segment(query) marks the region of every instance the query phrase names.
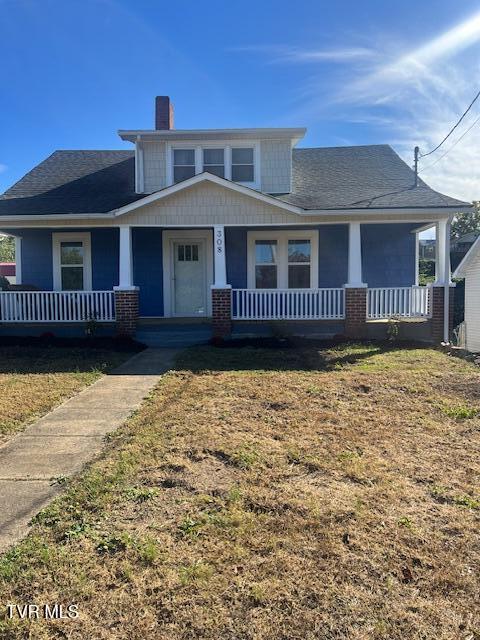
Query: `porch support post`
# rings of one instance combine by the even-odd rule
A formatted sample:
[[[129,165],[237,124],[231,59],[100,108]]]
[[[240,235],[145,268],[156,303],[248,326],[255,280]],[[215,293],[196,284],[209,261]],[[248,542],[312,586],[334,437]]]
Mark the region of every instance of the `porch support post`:
[[[419,286],[420,264],[420,248],[419,231],[415,232],[415,286]]]
[[[447,239],[449,244],[449,237],[447,238],[449,231],[449,227],[448,220],[440,220],[436,226],[436,239],[435,274],[435,285],[442,285],[446,282],[450,282],[450,263],[449,256],[447,256]],[[447,273],[447,268],[448,270],[448,276]]]
[[[225,234],[223,225],[215,225],[213,230],[214,234],[214,283],[211,288],[212,292],[212,322],[213,338],[222,339],[230,335],[232,326],[231,319],[232,312],[231,305],[231,285],[227,284],[226,265]]]
[[[227,286],[226,265],[225,238],[224,225],[214,225],[214,283],[215,287],[220,288]]]
[[[15,284],[17,285],[22,284],[22,238],[16,235],[14,240],[15,250]]]
[[[348,281],[346,286],[352,288],[365,288],[367,285],[363,283],[362,272],[361,230],[360,223],[352,222],[349,225],[349,237],[348,260]]]
[[[133,287],[133,263],[132,248],[131,227],[126,225],[121,225],[119,228],[119,288],[124,290]]]
[[[432,338],[435,343],[443,342],[448,345],[453,327],[453,316],[454,286],[451,281],[450,252],[450,219],[445,219],[438,222],[436,228],[436,267],[435,271],[436,279],[432,288]]]
[[[348,337],[357,338],[362,338],[366,336],[367,290],[367,284],[363,283],[362,269],[361,230],[360,223],[352,222],[349,225],[348,269],[348,281],[345,285],[345,333]]]
[[[124,336],[131,336],[135,333],[138,316],[139,302],[139,288],[133,285],[133,259],[132,248],[131,227],[127,225],[121,225],[119,228],[119,285],[114,287],[115,297],[115,306],[117,330],[118,334]]]

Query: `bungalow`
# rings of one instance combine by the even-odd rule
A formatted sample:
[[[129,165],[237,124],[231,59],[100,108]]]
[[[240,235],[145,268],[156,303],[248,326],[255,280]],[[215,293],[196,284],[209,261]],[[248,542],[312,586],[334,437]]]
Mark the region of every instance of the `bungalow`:
[[[155,105],[155,129],[118,131],[121,139],[133,145],[133,150],[56,151],[0,196],[0,232],[15,236],[18,290],[0,292],[0,329],[1,333],[54,331],[93,320],[112,331],[148,339],[152,332],[177,326],[193,336],[200,322],[217,336],[226,336],[232,331],[263,330],[276,320],[288,323],[291,331],[358,336],[377,336],[381,323],[392,316],[417,320],[411,323],[412,336],[439,341],[449,336],[449,223],[453,214],[471,205],[434,191],[415,175],[389,145],[296,148],[305,134],[305,128],[173,129],[173,107],[167,96],[158,96]],[[437,229],[436,280],[433,287],[418,287],[418,233],[433,226]]]

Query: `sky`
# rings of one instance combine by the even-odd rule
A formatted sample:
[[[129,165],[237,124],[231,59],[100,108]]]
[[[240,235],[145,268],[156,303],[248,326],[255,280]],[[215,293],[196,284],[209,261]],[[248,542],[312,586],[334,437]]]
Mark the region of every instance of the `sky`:
[[[321,0],[248,0],[177,2],[158,0],[0,0],[0,193],[56,149],[121,149],[130,147],[118,138],[117,129],[153,128],[154,95],[170,95],[175,107],[175,125],[178,129],[265,126],[306,126],[307,134],[299,147],[388,143],[411,165],[415,144],[425,154],[436,146],[457,120],[480,88],[480,0],[401,0],[343,0],[336,2]],[[420,161],[420,176],[439,191],[466,200],[480,199],[480,98],[462,123],[440,150]]]

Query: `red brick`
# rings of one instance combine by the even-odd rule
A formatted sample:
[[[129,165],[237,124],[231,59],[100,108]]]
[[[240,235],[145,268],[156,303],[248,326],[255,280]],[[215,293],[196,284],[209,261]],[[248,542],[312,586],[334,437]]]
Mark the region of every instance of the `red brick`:
[[[134,335],[139,312],[139,294],[138,290],[133,290],[123,291],[119,290],[114,292],[115,298],[115,305],[117,332],[119,335],[130,336]]]
[[[435,285],[432,289],[432,338],[435,343],[443,342],[444,338],[444,288],[440,286],[435,288]],[[454,294],[454,287],[450,287],[449,296],[449,334],[451,334],[453,327]]]
[[[355,338],[361,338],[366,336],[366,316],[367,294],[367,288],[345,288],[345,334],[350,337]]]
[[[219,338],[227,337],[231,332],[231,288],[226,289],[212,289],[212,324],[213,336]]]

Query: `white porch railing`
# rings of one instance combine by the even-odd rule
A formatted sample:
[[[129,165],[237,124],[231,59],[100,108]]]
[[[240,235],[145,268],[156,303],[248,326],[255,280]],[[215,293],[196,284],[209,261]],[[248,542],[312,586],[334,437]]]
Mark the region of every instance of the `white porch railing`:
[[[0,322],[17,323],[57,323],[82,322],[93,319],[99,322],[114,322],[115,316],[114,291],[1,291],[0,296]]]
[[[326,288],[322,289],[232,289],[232,320],[296,320],[343,319],[345,312],[345,296],[343,288]]]
[[[378,288],[369,288],[367,295],[367,319],[385,319],[393,317],[418,318],[427,317],[431,317],[431,288],[427,286],[414,286],[410,287]]]

